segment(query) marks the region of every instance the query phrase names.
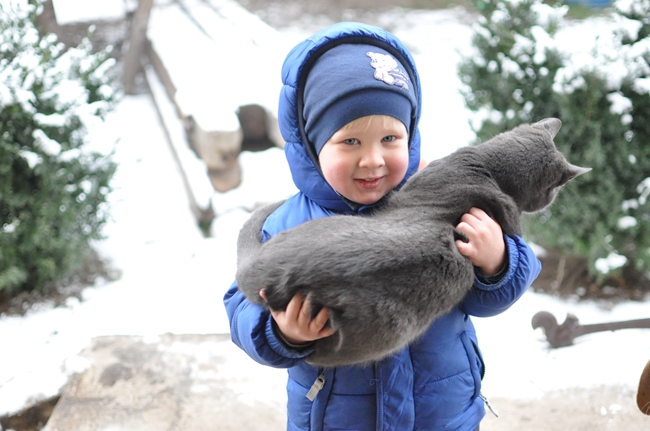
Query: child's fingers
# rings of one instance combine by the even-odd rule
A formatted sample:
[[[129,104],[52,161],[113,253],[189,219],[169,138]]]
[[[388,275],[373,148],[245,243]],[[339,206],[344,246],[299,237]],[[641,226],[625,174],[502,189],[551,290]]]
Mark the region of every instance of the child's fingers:
[[[468,219],[464,220],[461,218],[462,221],[466,221],[473,226],[482,226],[490,230],[499,231],[499,235],[501,232],[501,228],[494,218],[482,210],[478,208],[472,207],[467,215]],[[470,216],[475,220],[472,220],[469,218]],[[475,221],[478,223],[473,223]]]
[[[330,336],[336,332],[336,330],[334,329],[328,328],[324,328],[319,331],[318,338],[318,339],[323,338]]]
[[[471,208],[468,213],[464,214],[461,218],[461,220],[457,228],[465,233],[466,230],[469,233],[483,229],[494,222],[485,212],[477,208]]]
[[[494,239],[502,236],[501,228],[494,220],[481,210],[473,208],[469,211],[476,211],[476,214],[466,214],[462,217],[460,222],[456,229],[466,235],[470,241],[479,242],[490,242]]]
[[[329,310],[323,307],[317,315],[310,323],[310,330],[319,338],[323,338],[332,335],[336,330],[329,328],[325,327],[329,319]]]
[[[469,243],[470,242],[467,243],[461,240],[456,240],[456,245],[460,254],[466,257],[470,257],[473,255],[474,249],[473,244]]]
[[[310,325],[310,329],[316,331],[320,331],[326,324],[329,318],[329,311],[327,308],[323,307],[315,317],[311,320]]]
[[[301,311],[303,304],[303,298],[301,294],[297,293],[289,302],[284,312],[282,312],[285,320],[290,321],[298,321],[300,318]]]
[[[310,341],[326,337],[331,335],[336,331],[325,327],[329,318],[329,310],[323,307],[313,319],[311,317],[311,307],[309,299],[305,299],[303,295],[297,293],[289,302],[285,311],[270,311],[284,336],[296,342],[301,342]],[[260,296],[265,299],[266,296],[264,291],[260,291]]]
[[[461,221],[456,227],[456,229],[466,235],[468,238],[472,236],[475,231],[475,227],[471,224],[466,221]]]
[[[299,318],[300,323],[307,331],[311,340],[323,338],[333,334],[336,331],[325,327],[329,319],[329,308],[323,307],[314,318],[311,318],[311,304],[308,296],[302,304],[302,307]]]
[[[466,238],[463,240],[459,239],[455,240],[459,251],[463,256],[470,257],[474,252],[476,245],[477,231],[475,227],[470,224],[466,222],[461,222],[456,226],[456,230],[463,234]]]
[[[472,207],[468,212],[468,214],[470,214],[476,218],[480,220],[483,220],[491,218],[486,212],[481,209],[476,207]]]
[[[322,308],[318,314],[312,319],[312,308],[311,303],[309,297],[307,297],[302,304],[301,315],[300,317],[309,330],[313,330],[312,328],[316,327],[322,319],[323,310],[327,316],[328,315],[327,308]]]
[[[472,240],[475,233],[474,227],[469,223],[466,220],[471,217],[469,214],[465,214],[461,219],[462,221],[456,226],[456,230],[465,235],[466,241],[458,239],[455,241],[458,249],[460,253],[464,256],[468,257],[472,253],[473,249],[473,242]]]

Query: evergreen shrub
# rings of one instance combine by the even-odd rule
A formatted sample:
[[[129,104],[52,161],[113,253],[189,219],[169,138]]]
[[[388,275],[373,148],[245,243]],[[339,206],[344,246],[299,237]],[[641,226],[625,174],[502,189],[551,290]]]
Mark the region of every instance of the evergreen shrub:
[[[114,61],[107,50],[93,53],[88,37],[78,46],[66,49],[53,34],[40,35],[34,23],[42,5],[18,0],[0,2],[0,293],[13,295],[23,291],[42,291],[47,288],[58,288],[76,277],[95,254],[91,246],[92,240],[101,238],[101,229],[107,219],[107,196],[111,190],[109,183],[116,167],[109,156],[89,150],[87,128],[91,121],[100,121],[116,103],[117,94],[113,72]]]
[[[547,117],[561,118],[563,125],[555,140],[559,150],[565,154],[570,162],[581,166],[592,167],[593,171],[568,184],[551,207],[526,219],[526,237],[547,249],[585,260],[590,279],[599,286],[607,284],[648,289],[650,266],[650,137],[650,0],[618,0],[612,12],[598,18],[599,34],[589,48],[581,51],[574,48],[581,40],[563,40],[558,37],[558,28],[572,24],[565,20],[566,6],[546,4],[538,0],[505,1],[488,0],[481,3],[480,18],[474,29],[472,44],[475,54],[463,59],[459,67],[460,76],[465,86],[463,92],[466,104],[475,114],[472,126],[479,142],[524,122],[534,122]]]

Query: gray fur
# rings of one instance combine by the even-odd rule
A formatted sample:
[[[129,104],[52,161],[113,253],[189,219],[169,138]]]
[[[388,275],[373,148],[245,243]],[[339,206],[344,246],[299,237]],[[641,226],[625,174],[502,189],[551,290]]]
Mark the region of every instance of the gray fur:
[[[262,304],[274,310],[284,310],[290,299],[299,291],[310,299],[314,316],[322,307],[330,308],[330,326],[338,331],[332,336],[316,341],[316,351],[306,359],[311,365],[336,366],[377,361],[399,350],[419,337],[431,324],[435,318],[448,312],[462,300],[474,283],[474,270],[470,262],[458,252],[454,239],[464,237],[454,228],[471,207],[479,207],[494,217],[507,235],[521,235],[520,217],[522,212],[535,212],[551,204],[562,185],[571,179],[590,170],[570,165],[554,145],[553,138],[561,126],[561,120],[550,118],[531,125],[523,125],[474,147],[465,147],[442,159],[433,162],[411,177],[401,189],[390,196],[384,209],[371,216],[333,216],[312,220],[277,235],[261,245],[260,231],[266,217],[282,203],[276,203],[256,211],[242,229],[238,244],[238,267],[236,277],[241,290],[251,302]],[[266,291],[267,304],[258,295],[263,287]]]

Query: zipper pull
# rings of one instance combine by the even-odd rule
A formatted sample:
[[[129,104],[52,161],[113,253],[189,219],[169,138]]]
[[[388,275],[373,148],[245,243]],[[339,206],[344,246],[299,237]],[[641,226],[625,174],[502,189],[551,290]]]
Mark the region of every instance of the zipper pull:
[[[479,394],[479,397],[483,400],[485,404],[492,413],[496,417],[498,418],[499,416],[498,412],[494,409],[488,400],[483,394]]]
[[[322,372],[317,378],[306,395],[306,396],[309,400],[313,402],[317,395],[324,386],[325,384],[324,372]]]

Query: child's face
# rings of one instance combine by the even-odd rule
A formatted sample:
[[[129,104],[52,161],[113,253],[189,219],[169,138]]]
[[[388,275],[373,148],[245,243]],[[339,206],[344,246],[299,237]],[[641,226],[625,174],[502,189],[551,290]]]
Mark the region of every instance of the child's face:
[[[327,182],[340,194],[350,200],[363,205],[373,204],[387,194],[402,181],[407,171],[409,162],[408,136],[406,128],[402,122],[392,117],[380,116],[375,115],[351,122],[336,132],[324,145],[319,155],[319,160],[323,174]]]

